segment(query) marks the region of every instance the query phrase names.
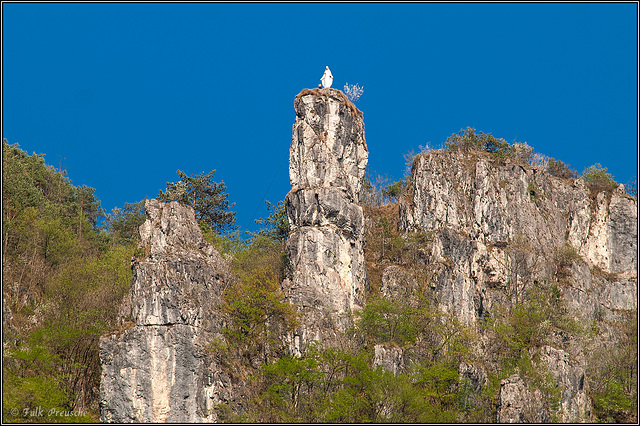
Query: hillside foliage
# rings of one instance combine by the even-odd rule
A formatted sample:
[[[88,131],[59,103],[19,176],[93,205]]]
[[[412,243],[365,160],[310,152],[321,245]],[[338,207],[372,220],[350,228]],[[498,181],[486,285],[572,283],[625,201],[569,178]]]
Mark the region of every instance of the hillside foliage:
[[[3,421],[51,421],[55,419],[30,415],[40,407],[45,413],[52,409],[77,413],[72,417],[66,417],[67,421],[98,421],[98,391],[101,371],[98,350],[98,337],[113,326],[122,297],[128,291],[131,279],[130,260],[134,252],[137,236],[131,230],[125,231],[128,213],[118,213],[106,218],[107,228],[98,221],[105,216],[92,187],[72,185],[63,172],[45,164],[43,155],[27,155],[17,144],[11,145],[3,139],[3,308],[4,314],[3,331],[5,348],[3,355]],[[6,321],[9,311],[12,317],[12,322]],[[17,416],[12,416],[12,409],[18,409]]]
[[[223,183],[213,182],[213,172],[191,176],[178,172],[181,182],[169,183],[157,198],[180,201],[194,206],[204,238],[215,246],[228,261],[235,278],[224,291],[222,309],[228,319],[221,338],[211,342],[208,349],[218,354],[232,377],[250,384],[244,411],[235,414],[224,404],[216,408],[221,420],[235,422],[361,422],[414,423],[494,422],[500,381],[517,371],[528,385],[540,390],[550,408],[558,404],[559,392],[535,354],[554,332],[582,342],[591,349],[589,386],[597,421],[636,422],[637,398],[637,316],[617,325],[625,336],[616,349],[604,351],[592,346],[604,321],[577,325],[560,294],[569,270],[578,259],[567,247],[557,253],[555,275],[521,288],[510,288],[510,298],[473,330],[439,309],[432,287],[433,273],[424,259],[433,237],[425,232],[402,233],[398,229],[398,200],[410,191],[410,166],[404,179],[396,183],[380,178],[366,180],[362,199],[367,223],[365,256],[370,285],[367,303],[356,315],[355,327],[338,338],[335,346],[314,345],[301,357],[290,357],[283,336],[299,325],[295,309],[286,301],[280,285],[291,273],[286,250],[289,228],[284,202],[268,203],[269,216],[257,221],[261,230],[241,236],[234,226],[235,216]],[[72,185],[65,173],[45,164],[44,155],[31,155],[3,140],[3,422],[98,421],[100,373],[98,337],[115,327],[118,310],[132,280],[131,264],[139,239],[138,228],[145,220],[144,201],[132,202],[105,215],[92,187]],[[513,144],[470,128],[448,138],[446,150],[485,151],[499,160],[506,158],[544,165],[548,173],[564,180],[578,175],[564,163],[548,158],[542,161],[527,144]],[[411,273],[416,285],[401,295],[391,296],[382,292],[382,273],[391,264]],[[374,363],[376,345],[401,349],[411,361],[395,374]],[[608,191],[615,182],[601,165],[587,169],[582,176],[590,187]],[[488,374],[486,385],[479,392],[458,370],[462,363],[482,367]],[[51,410],[75,412],[75,416],[56,419],[34,416],[39,407],[45,413]],[[484,337],[484,352],[477,344],[480,332]],[[406,156],[409,165],[414,155]]]

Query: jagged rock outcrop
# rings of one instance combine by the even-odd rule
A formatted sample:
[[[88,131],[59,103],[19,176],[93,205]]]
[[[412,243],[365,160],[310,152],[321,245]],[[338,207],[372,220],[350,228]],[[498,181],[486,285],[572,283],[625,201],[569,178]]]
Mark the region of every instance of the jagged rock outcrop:
[[[229,377],[223,373],[206,347],[222,328],[223,319],[218,307],[222,293],[228,280],[227,265],[217,251],[203,240],[201,232],[196,222],[193,209],[176,202],[165,204],[156,200],[148,200],[145,205],[147,220],[140,228],[141,241],[139,247],[145,253],[144,258],[133,262],[133,278],[130,292],[120,311],[121,329],[100,338],[100,355],[102,367],[100,394],[101,422],[211,422],[216,420],[214,405],[230,401],[232,384]]]
[[[472,327],[498,307],[509,305],[537,280],[554,280],[567,303],[569,310],[582,324],[597,320],[617,321],[623,312],[637,309],[637,201],[626,194],[622,185],[615,190],[593,194],[582,179],[567,180],[554,177],[540,169],[508,160],[501,162],[484,153],[466,153],[451,151],[433,151],[419,155],[414,159],[409,199],[400,201],[398,229],[408,232],[421,232],[428,235],[430,243],[422,261],[428,268],[440,308],[457,316],[460,321]],[[563,392],[558,410],[550,411],[539,389],[531,388],[517,375],[504,380],[500,392],[499,422],[548,421],[553,417],[565,422],[591,420],[591,404],[584,388],[584,348],[565,339],[561,333],[554,337],[561,349],[543,345],[538,356]],[[390,278],[403,275],[388,269]],[[466,366],[460,369],[460,375],[468,374]],[[393,286],[394,279],[388,278],[386,286]],[[570,354],[562,350],[570,347],[575,351]]]
[[[523,379],[515,374],[501,381],[501,386],[499,395],[497,423],[547,423],[550,421],[549,412],[542,391],[538,389],[531,390],[525,384]]]
[[[464,383],[469,386],[472,391],[476,393],[479,393],[482,387],[488,385],[488,378],[486,372],[481,368],[474,365],[463,362],[458,366],[459,379],[461,383]]]
[[[566,351],[548,346],[544,346],[540,349],[538,362],[545,364],[555,381],[563,391],[559,396],[559,406],[557,411],[552,411],[541,390],[526,386],[522,378],[515,374],[506,379],[502,380],[498,399],[497,422],[502,423],[511,423],[532,422],[536,423],[549,422],[553,416],[555,421],[562,422],[593,422],[591,402],[587,395],[585,387],[585,371]]]
[[[292,189],[286,196],[286,209],[290,225],[290,234],[286,244],[293,275],[282,285],[288,300],[297,307],[301,315],[301,326],[294,336],[292,344],[294,353],[301,354],[309,341],[325,341],[351,324],[351,313],[363,304],[367,283],[367,278],[364,260],[364,218],[362,209],[358,204],[368,158],[361,112],[337,89],[305,89],[296,98],[294,104],[296,113],[289,159],[289,172]]]
[[[544,346],[540,349],[539,356],[540,362],[545,363],[548,370],[562,390],[560,397],[560,406],[557,414],[560,422],[593,421],[591,402],[587,395],[585,376],[585,371],[578,361],[568,353],[566,351],[548,346]]]
[[[395,375],[402,372],[404,369],[404,361],[402,349],[397,347],[387,347],[379,344],[374,346],[374,355],[373,364],[374,368],[378,366],[382,367],[383,370],[393,373]]]
[[[593,199],[582,179],[568,180],[556,178],[539,169],[512,162],[496,162],[487,155],[444,151],[433,151],[416,156],[412,170],[412,192],[410,201],[401,201],[399,228],[405,231],[420,231],[430,233],[434,240],[430,255],[438,267],[435,272],[441,306],[453,312],[466,324],[473,324],[496,303],[503,303],[508,284],[522,286],[527,281],[557,275],[558,255],[564,247],[573,247],[581,257],[570,268],[572,273],[562,290],[571,308],[579,308],[588,321],[603,313],[606,317],[616,318],[616,311],[637,309],[637,202],[620,188],[612,192],[601,192]]]

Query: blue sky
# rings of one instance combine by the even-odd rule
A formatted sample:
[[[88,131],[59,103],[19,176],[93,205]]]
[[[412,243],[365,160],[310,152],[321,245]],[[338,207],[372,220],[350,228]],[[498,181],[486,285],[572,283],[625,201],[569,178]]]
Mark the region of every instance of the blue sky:
[[[83,4],[3,3],[3,137],[30,152],[45,153],[47,163],[66,170],[73,184],[92,186],[106,211],[156,194],[177,179],[178,168],[191,175],[216,169],[215,179],[225,181],[240,229],[257,229],[251,219],[267,215],[263,200],[280,201],[289,190],[288,157],[294,113],[293,98],[304,88],[316,88],[327,64],[334,73],[334,88],[342,89],[346,82],[365,87],[357,106],[363,111],[369,155],[369,170],[396,180],[404,176],[404,154],[428,143],[439,147],[449,135],[469,126],[507,140],[526,142],[537,151],[568,163],[579,172],[599,162],[622,184],[637,175],[637,62],[637,3],[509,3],[298,4],[198,3],[87,3]]]

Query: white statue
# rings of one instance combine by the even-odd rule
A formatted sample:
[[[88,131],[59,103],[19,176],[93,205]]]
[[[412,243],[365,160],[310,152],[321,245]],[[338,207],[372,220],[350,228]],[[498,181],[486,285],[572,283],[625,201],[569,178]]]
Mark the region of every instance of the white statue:
[[[321,79],[322,86],[325,88],[330,88],[332,84],[333,80],[333,76],[328,66],[327,65],[324,73]]]

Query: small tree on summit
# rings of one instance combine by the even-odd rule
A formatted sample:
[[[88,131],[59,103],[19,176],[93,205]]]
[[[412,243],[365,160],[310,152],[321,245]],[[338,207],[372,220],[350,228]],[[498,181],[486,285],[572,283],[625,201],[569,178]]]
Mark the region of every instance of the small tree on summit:
[[[194,208],[196,220],[205,223],[217,232],[222,233],[235,229],[235,212],[228,210],[235,203],[229,203],[224,182],[214,182],[213,177],[215,169],[205,175],[204,172],[194,176],[188,176],[182,171],[178,170],[177,174],[181,177],[181,181],[173,183],[167,181],[167,189],[164,193],[161,189],[157,199],[164,202],[173,201],[179,201]]]
[[[356,102],[360,97],[363,93],[364,89],[360,86],[357,84],[353,85],[349,85],[347,82],[344,86],[344,92],[348,99],[352,102]]]
[[[590,166],[582,172],[582,177],[583,179],[591,189],[597,192],[615,189],[618,185],[610,173],[607,172],[607,168],[602,166],[599,162]]]

